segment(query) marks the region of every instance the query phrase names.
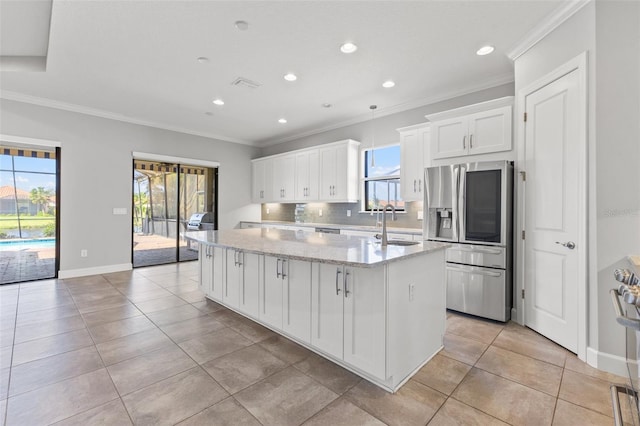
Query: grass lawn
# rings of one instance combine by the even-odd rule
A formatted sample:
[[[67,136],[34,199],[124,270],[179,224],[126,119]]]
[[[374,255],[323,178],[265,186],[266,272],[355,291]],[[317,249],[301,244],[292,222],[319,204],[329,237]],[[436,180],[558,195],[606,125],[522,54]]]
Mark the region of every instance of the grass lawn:
[[[55,216],[31,216],[21,215],[20,220],[22,229],[31,229],[40,228],[44,227],[49,224],[55,224]],[[18,219],[17,215],[0,215],[0,231],[14,229],[18,228]]]

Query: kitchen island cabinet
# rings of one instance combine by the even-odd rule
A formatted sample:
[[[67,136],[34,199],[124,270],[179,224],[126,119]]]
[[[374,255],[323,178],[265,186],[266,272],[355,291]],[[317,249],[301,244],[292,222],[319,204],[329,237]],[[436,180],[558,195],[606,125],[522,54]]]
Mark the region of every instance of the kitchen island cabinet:
[[[224,231],[198,231],[185,234],[188,238],[199,242],[206,255],[200,255],[202,278],[213,277],[212,284],[202,286],[208,297],[260,323],[393,393],[442,348],[445,325],[444,243],[420,242],[416,245],[383,247],[372,238],[297,232],[269,229],[246,229]],[[235,272],[222,274],[222,278],[237,283],[238,303],[213,293],[216,286],[216,250],[226,251],[226,268],[237,268],[241,262],[244,281]],[[259,312],[256,316],[241,308],[243,286],[251,285],[253,280],[259,289]],[[253,257],[253,261],[247,262],[248,256]],[[228,282],[222,285],[226,292]]]

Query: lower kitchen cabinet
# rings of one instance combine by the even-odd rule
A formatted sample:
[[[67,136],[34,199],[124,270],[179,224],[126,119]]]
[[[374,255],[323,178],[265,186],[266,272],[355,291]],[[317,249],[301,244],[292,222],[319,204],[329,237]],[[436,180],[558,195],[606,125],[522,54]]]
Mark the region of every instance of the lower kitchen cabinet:
[[[385,272],[384,267],[372,268],[356,268],[344,267],[344,361],[381,379],[386,379],[385,359],[386,309]]]
[[[222,292],[224,284],[223,279],[224,277],[225,249],[203,244],[199,244],[199,250],[200,290],[204,292],[208,297],[218,301],[222,300]]]
[[[283,280],[283,323],[282,328],[284,332],[296,338],[305,343],[309,344],[311,341],[311,276],[312,267],[318,267],[309,262],[294,260],[287,260],[282,268],[287,270],[287,276]]]
[[[357,268],[318,263],[318,271],[314,274],[312,282],[312,325],[311,342],[315,347],[383,380],[386,378],[385,367],[386,299],[384,267],[374,268]]]
[[[289,260],[271,256],[264,256],[264,277],[261,284],[260,293],[259,319],[265,323],[279,330],[282,330],[283,304],[283,282],[288,276],[286,269]]]
[[[358,267],[297,260],[258,253],[250,253],[235,249],[201,245],[199,254],[201,287],[208,297],[289,337],[388,390],[394,391],[442,347],[445,322],[444,251],[437,251],[421,256],[416,256],[374,267]]]
[[[259,315],[259,293],[260,271],[263,260],[263,256],[252,253],[241,252],[241,256],[242,280],[240,284],[238,309],[242,312],[257,319]]]
[[[222,300],[227,305],[253,317],[258,317],[259,285],[259,273],[260,255],[241,251],[228,249],[226,255],[226,281],[224,287]]]

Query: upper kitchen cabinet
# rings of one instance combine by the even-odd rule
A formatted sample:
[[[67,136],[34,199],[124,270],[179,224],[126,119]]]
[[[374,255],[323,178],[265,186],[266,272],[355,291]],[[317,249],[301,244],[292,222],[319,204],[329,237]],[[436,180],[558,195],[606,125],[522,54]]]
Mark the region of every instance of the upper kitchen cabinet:
[[[424,168],[430,166],[429,154],[430,148],[430,123],[423,123],[421,124],[397,129],[400,135],[401,159],[401,189],[403,201],[423,201],[423,182]]]
[[[300,152],[295,155],[295,199],[302,202],[313,201],[317,201],[319,194],[319,154],[317,149]]]
[[[262,203],[271,201],[272,197],[273,183],[273,159],[269,158],[252,160],[252,174],[253,178],[252,185],[252,201],[255,203]]]
[[[512,150],[512,113],[513,97],[505,97],[448,111],[441,112],[425,116],[431,121],[431,158],[436,159],[491,153]]]
[[[278,156],[273,158],[273,189],[272,200],[276,202],[282,202],[293,201],[295,196],[295,155],[286,155],[282,156]]]
[[[359,142],[352,140],[346,140],[322,146],[319,150],[320,166],[320,201],[327,202],[356,202],[358,199],[358,160]]]

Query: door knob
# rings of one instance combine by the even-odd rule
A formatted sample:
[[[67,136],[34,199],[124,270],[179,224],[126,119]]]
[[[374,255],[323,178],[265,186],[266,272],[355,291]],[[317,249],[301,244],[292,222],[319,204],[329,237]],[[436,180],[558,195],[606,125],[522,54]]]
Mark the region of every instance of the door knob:
[[[564,243],[563,243],[556,241],[556,245],[557,244],[561,245],[567,248],[572,250],[576,247],[575,243],[571,241]]]

